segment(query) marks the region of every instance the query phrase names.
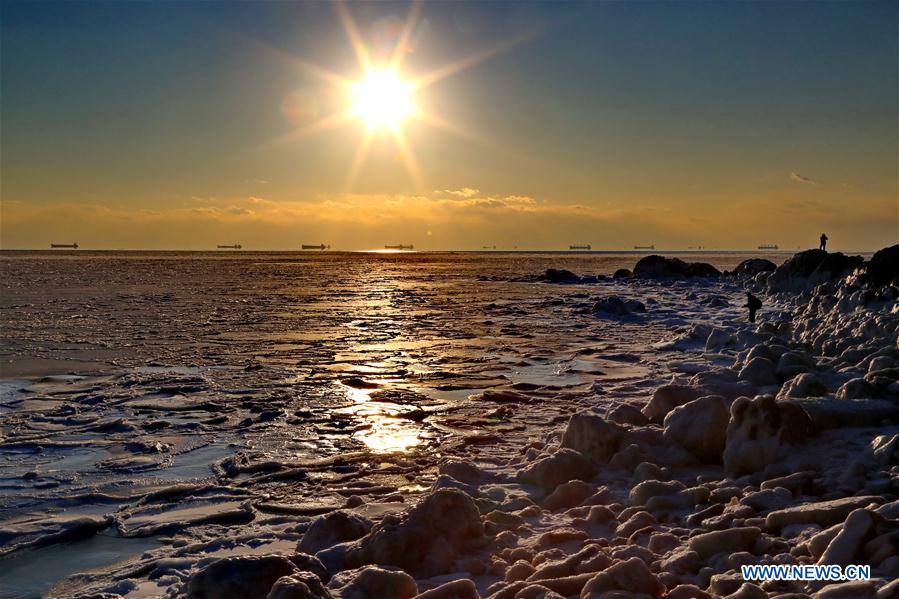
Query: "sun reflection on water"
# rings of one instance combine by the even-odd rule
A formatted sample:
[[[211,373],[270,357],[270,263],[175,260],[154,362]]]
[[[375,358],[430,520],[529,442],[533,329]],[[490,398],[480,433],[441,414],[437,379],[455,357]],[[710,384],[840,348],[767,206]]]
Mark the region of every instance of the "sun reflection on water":
[[[354,404],[337,411],[341,413],[354,415],[364,422],[365,428],[357,431],[353,436],[373,451],[383,453],[405,452],[422,443],[421,430],[414,423],[397,417],[404,410],[401,406],[387,402],[373,401],[370,396],[374,389],[360,389],[341,385],[348,398]]]

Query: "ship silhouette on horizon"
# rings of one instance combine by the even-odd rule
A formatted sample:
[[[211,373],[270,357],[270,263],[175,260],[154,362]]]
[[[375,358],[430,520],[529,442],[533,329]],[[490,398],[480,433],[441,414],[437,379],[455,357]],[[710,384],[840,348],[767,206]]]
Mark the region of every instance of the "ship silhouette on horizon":
[[[50,246],[51,249],[78,249],[79,247],[78,243],[76,242],[69,244],[51,243]]]

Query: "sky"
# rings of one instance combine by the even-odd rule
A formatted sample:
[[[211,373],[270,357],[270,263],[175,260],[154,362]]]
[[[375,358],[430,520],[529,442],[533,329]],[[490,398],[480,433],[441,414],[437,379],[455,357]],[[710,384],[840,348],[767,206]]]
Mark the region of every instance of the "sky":
[[[241,243],[245,249],[291,250],[314,242],[352,251],[379,248],[386,244],[414,244],[417,249],[561,249],[588,242],[595,250],[651,245],[661,248],[812,247],[825,231],[834,250],[867,251],[899,242],[899,5],[892,2],[438,2],[426,3],[224,2],[84,2],[1,2],[0,7],[0,249],[35,248],[76,240],[84,249],[212,249],[218,244]],[[352,83],[366,78],[359,56],[374,70],[399,64],[397,76],[413,85],[414,113],[393,128],[376,128],[353,113]]]

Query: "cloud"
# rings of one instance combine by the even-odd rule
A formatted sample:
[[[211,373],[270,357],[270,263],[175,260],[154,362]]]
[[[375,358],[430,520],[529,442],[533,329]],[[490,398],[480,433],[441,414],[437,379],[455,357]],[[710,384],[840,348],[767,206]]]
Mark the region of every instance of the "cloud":
[[[754,247],[762,242],[775,241],[786,247],[814,241],[823,229],[847,247],[876,249],[895,238],[897,211],[894,198],[849,194],[844,190],[821,188],[811,197],[798,197],[795,190],[773,190],[764,195],[750,194],[724,202],[685,204],[663,201],[619,200],[603,197],[576,202],[557,202],[520,194],[486,194],[469,187],[454,195],[443,190],[420,194],[328,194],[306,199],[253,196],[189,199],[181,204],[142,206],[3,200],[1,220],[3,247],[44,247],[56,239],[75,239],[84,247],[101,247],[210,249],[225,241],[259,249],[297,249],[300,243],[323,242],[340,249],[370,249],[401,241],[425,249],[480,248],[486,244],[527,248],[564,248],[575,241],[591,242],[595,248],[628,248],[637,243],[652,243],[659,247]],[[844,206],[849,199],[860,208],[847,215]]]
[[[452,190],[444,190],[438,193],[448,194],[465,198],[469,198],[478,195],[481,191],[478,189],[465,187],[460,189]]]
[[[801,175],[795,172],[790,172],[790,179],[795,182],[812,185],[817,185],[817,181],[807,177]]]

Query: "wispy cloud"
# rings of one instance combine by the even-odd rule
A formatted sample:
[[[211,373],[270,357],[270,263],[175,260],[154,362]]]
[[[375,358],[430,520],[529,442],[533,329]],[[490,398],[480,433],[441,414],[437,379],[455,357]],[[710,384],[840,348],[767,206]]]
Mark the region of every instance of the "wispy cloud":
[[[465,187],[460,189],[452,190],[447,190],[437,191],[437,193],[441,193],[446,194],[457,196],[465,198],[469,198],[478,195],[481,191],[478,189]]]
[[[846,190],[831,193],[823,187],[811,197],[785,190],[741,198],[735,211],[732,206],[693,211],[682,207],[654,205],[636,201],[557,202],[524,195],[483,193],[472,187],[418,194],[331,194],[301,201],[260,195],[224,198],[189,198],[182,204],[159,205],[149,209],[117,205],[4,201],[1,222],[3,247],[43,247],[55,239],[76,239],[83,247],[214,248],[217,243],[238,241],[250,248],[294,248],[306,241],[325,242],[340,249],[368,249],[399,240],[424,248],[476,248],[493,244],[535,248],[567,247],[573,240],[585,240],[597,247],[628,247],[648,239],[657,246],[678,247],[701,244],[712,247],[753,247],[764,240],[800,244],[816,239],[822,229],[860,248],[894,239],[897,216],[894,197],[857,197],[860,208],[849,214],[839,208],[846,202]]]
[[[805,176],[799,174],[795,172],[790,172],[790,179],[795,182],[811,185],[817,185],[817,181]]]

